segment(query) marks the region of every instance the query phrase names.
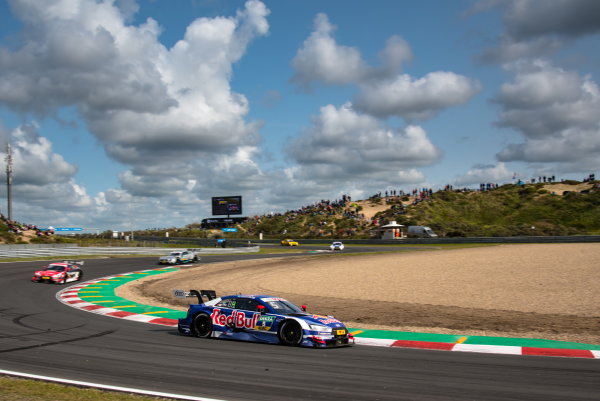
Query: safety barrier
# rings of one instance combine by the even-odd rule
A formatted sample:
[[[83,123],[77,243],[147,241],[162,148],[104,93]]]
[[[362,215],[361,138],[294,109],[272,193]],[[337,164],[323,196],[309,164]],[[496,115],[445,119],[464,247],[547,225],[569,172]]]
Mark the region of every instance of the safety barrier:
[[[47,257],[51,258],[62,257],[68,257],[84,255],[104,255],[108,256],[115,255],[138,255],[142,256],[159,255],[166,255],[171,252],[180,250],[183,248],[143,247],[80,247],[71,245],[64,247],[53,247],[41,248],[37,246],[33,247],[28,247],[21,245],[17,248],[10,248],[0,247],[0,259],[5,258],[32,258]],[[250,247],[230,248],[194,248],[195,252],[201,254],[211,254],[258,252],[260,249],[259,245]]]

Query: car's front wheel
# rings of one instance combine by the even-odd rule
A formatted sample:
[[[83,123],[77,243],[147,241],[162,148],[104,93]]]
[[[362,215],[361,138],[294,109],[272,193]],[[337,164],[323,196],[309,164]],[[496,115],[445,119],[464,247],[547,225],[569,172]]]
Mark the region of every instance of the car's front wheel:
[[[194,334],[199,337],[204,338],[210,337],[212,330],[212,321],[209,315],[204,313],[200,313],[194,317],[193,322],[193,326]]]
[[[303,336],[303,332],[301,327],[299,323],[293,320],[285,320],[281,325],[279,329],[278,336],[280,341],[282,345],[293,346],[299,346],[302,341]]]

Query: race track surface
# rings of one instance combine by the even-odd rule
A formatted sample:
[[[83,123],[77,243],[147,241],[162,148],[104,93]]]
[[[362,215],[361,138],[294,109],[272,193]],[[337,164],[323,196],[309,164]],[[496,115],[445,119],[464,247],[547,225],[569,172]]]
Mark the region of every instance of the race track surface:
[[[175,329],[100,316],[69,307],[56,300],[55,295],[63,287],[49,284],[36,284],[29,281],[31,273],[44,262],[0,263],[2,277],[0,297],[0,369],[95,383],[225,400],[466,400],[600,400],[600,365],[599,360],[478,354],[359,346],[336,349],[308,349],[178,336]],[[137,270],[155,268],[155,258],[87,260],[84,268],[86,280]],[[205,256],[203,263],[250,257],[244,256]]]

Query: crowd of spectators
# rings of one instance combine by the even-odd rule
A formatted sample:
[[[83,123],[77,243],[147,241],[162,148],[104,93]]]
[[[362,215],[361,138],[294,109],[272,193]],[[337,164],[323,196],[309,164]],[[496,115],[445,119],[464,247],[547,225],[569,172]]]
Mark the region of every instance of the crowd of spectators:
[[[308,218],[307,228],[310,234],[316,236],[328,234],[334,231],[341,235],[353,235],[365,222],[365,216],[361,211],[361,207],[357,204],[352,202],[351,196],[343,194],[341,199],[331,200],[322,200],[313,204],[294,210],[290,210],[283,213],[273,213],[262,216],[255,216],[249,219],[249,222],[256,226],[270,219],[282,219],[286,224],[295,222],[302,217]],[[337,228],[334,221],[341,217],[355,221],[354,227],[350,228]],[[282,234],[287,234],[286,230]]]
[[[319,235],[335,231],[341,235],[351,235],[358,230],[370,226],[376,226],[382,222],[375,218],[367,220],[362,212],[362,207],[357,203],[352,201],[350,195],[343,195],[340,200],[322,200],[313,204],[281,213],[272,213],[268,215],[252,217],[248,220],[256,226],[260,225],[265,219],[282,218],[285,224],[297,222],[299,217],[319,217],[318,221],[311,219],[307,225],[311,235]],[[421,202],[430,201],[434,193],[433,188],[415,188],[410,191],[391,189],[377,192],[366,199],[370,202],[376,203],[385,201],[396,214],[405,214],[407,205],[415,205]],[[478,189],[464,187],[456,189],[449,183],[438,191],[464,192],[491,191],[500,187],[498,183],[487,182],[480,184]],[[341,218],[354,220],[353,228],[336,228],[333,220]],[[555,183],[557,179],[553,176],[541,176],[532,178],[528,183]],[[583,182],[595,181],[595,174],[590,174]],[[515,176],[515,182],[521,185],[526,184]]]
[[[0,212],[0,220],[6,225],[9,232],[16,234],[22,234],[26,231],[31,231],[31,230],[35,231],[38,237],[44,236],[48,236],[55,233],[52,229],[48,230],[43,230],[32,224],[26,224],[13,220],[9,220],[4,214]]]

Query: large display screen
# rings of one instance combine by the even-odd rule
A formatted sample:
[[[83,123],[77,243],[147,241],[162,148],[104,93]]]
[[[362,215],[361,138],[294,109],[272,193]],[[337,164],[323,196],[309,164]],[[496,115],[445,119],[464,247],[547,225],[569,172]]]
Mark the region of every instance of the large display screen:
[[[212,197],[212,214],[216,216],[217,215],[242,215],[242,196],[225,196],[223,197]]]

